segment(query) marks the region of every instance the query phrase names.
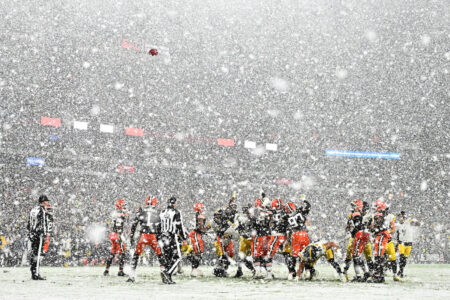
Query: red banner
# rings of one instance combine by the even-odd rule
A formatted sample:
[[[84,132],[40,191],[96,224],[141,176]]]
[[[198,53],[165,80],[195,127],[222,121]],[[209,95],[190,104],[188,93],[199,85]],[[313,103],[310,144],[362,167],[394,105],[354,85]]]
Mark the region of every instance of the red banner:
[[[290,184],[290,179],[288,178],[280,178],[276,179],[276,184],[282,184],[286,185]]]
[[[57,118],[52,118],[41,116],[41,125],[47,126],[60,127],[61,125],[61,119]]]
[[[131,136],[137,136],[142,137],[144,135],[144,131],[143,129],[135,128],[126,128],[125,130],[125,134]]]
[[[235,142],[234,139],[219,138],[217,142],[218,142],[218,145],[222,146],[233,147],[235,146]]]
[[[120,165],[118,168],[118,172],[121,173],[134,173],[135,169],[134,166],[128,166]]]

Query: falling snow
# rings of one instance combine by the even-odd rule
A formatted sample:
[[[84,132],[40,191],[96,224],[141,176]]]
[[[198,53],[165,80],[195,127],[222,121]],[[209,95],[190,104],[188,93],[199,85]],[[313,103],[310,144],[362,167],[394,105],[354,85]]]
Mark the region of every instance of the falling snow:
[[[0,5],[0,97],[0,239],[0,286],[6,286],[7,298],[47,297],[29,281],[27,216],[41,194],[48,195],[55,220],[48,254],[43,262],[48,274],[47,289],[57,288],[56,298],[77,294],[86,282],[94,298],[127,296],[117,278],[97,278],[111,247],[109,236],[115,201],[125,199],[130,213],[123,239],[130,245],[130,222],[149,194],[158,198],[160,210],[174,194],[189,231],[194,228],[194,203],[205,202],[207,221],[212,220],[215,210],[226,206],[235,191],[238,210],[265,193],[270,200],[277,198],[300,206],[306,198],[312,205],[308,218],[311,241],[334,240],[346,251],[345,227],[353,200],[360,199],[371,204],[378,199],[385,199],[395,217],[402,211],[422,225],[414,229],[413,249],[407,263],[412,265],[405,284],[416,298],[448,298],[448,280],[449,243],[450,155],[450,79],[450,21],[448,1],[300,1],[214,0],[173,2],[160,0],[100,1],[7,1]],[[162,296],[201,297],[213,287],[225,298],[241,298],[232,291],[234,284],[244,297],[284,298],[286,284],[302,292],[297,283],[283,281],[286,274],[283,257],[275,255],[279,278],[274,285],[259,282],[248,290],[236,279],[206,277],[204,281],[181,276],[181,286],[188,287],[192,280],[199,280],[200,288],[183,295],[180,289],[172,293],[155,286]],[[317,297],[345,297],[348,290],[324,270],[325,283],[300,284]],[[217,261],[212,230],[205,237],[205,251],[201,269]],[[362,298],[378,296],[376,287],[357,285]],[[394,289],[393,297],[402,297],[406,289],[391,281],[385,290]],[[149,267],[151,274],[142,281],[159,282],[156,270]],[[99,293],[99,286],[112,287],[112,296]],[[78,276],[73,287],[70,278],[72,269]],[[344,258],[335,257],[342,266]],[[236,253],[240,242],[235,240]]]

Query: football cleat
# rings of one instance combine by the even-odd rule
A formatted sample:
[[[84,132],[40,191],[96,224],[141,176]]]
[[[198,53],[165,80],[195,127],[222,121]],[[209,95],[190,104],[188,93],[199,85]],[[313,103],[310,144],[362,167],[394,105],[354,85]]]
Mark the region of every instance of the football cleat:
[[[46,280],[46,278],[44,277],[39,276],[41,275],[32,275],[32,280]]]
[[[239,278],[243,276],[243,274],[242,269],[239,268],[234,276],[234,278]]]
[[[160,275],[163,283],[165,284],[169,284],[168,277],[169,276],[165,270],[164,270],[160,272]]]
[[[293,273],[289,273],[287,279],[288,281],[292,281],[294,278]]]

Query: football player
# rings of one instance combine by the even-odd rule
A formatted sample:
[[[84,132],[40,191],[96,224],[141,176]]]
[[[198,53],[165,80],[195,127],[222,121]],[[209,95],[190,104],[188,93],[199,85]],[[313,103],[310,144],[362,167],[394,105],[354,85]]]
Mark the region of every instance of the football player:
[[[279,249],[283,249],[287,241],[287,237],[288,219],[289,217],[284,208],[283,203],[281,199],[273,199],[271,204],[272,206],[272,220],[273,224],[271,234],[271,238],[269,242],[269,257],[268,259],[271,264],[275,255]],[[288,253],[284,252],[285,260]]]
[[[372,219],[371,217],[367,215],[368,206],[369,206],[367,202],[363,202],[362,210],[360,212],[359,208],[355,209],[351,217],[350,226],[350,231],[353,237],[352,250],[351,254],[353,258],[354,265],[356,277],[352,280],[361,282],[365,281],[371,276],[372,268],[372,254],[371,245],[369,239],[370,238],[369,229]],[[364,253],[369,267],[367,269],[362,258],[362,253]]]
[[[115,205],[115,209],[112,215],[112,229],[109,235],[109,240],[110,238],[112,244],[110,256],[107,260],[106,264],[106,268],[103,274],[105,276],[109,276],[109,269],[114,258],[119,253],[119,269],[118,276],[124,276],[126,275],[123,271],[125,255],[126,255],[126,244],[123,237],[125,223],[129,215],[126,205],[125,201],[121,199],[116,201]]]
[[[271,231],[272,211],[270,210],[271,202],[263,193],[263,200],[257,199],[255,202],[255,206],[253,210],[252,217],[254,221],[255,231],[252,241],[252,254],[254,262],[255,274],[255,279],[261,279],[265,277],[262,274],[262,269],[264,266],[267,271],[266,278],[271,279],[272,277],[272,263],[269,256],[269,243],[271,236]]]
[[[375,202],[374,206],[376,211],[373,218],[373,221],[370,227],[371,230],[374,234],[374,252],[375,262],[373,280],[370,282],[381,283],[385,281],[384,273],[385,257],[386,255],[389,261],[388,265],[392,268],[394,281],[401,281],[397,274],[396,255],[394,246],[391,235],[395,233],[395,216],[389,213],[388,208],[384,200],[380,199]]]
[[[411,218],[407,218],[405,211],[401,211],[401,212],[398,216],[400,221],[396,224],[397,228],[397,245],[399,256],[400,256],[399,261],[399,270],[397,275],[401,278],[404,276],[404,269],[407,263],[407,259],[410,254],[414,237],[414,226],[419,226],[422,224],[416,220]]]
[[[193,250],[192,254],[188,257],[191,262],[192,266],[191,276],[195,277],[203,275],[198,268],[200,264],[204,250],[203,240],[202,236],[209,230],[211,226],[206,224],[206,217],[204,213],[204,204],[200,202],[194,205],[195,217],[195,226],[194,230],[189,233],[189,236]]]
[[[363,203],[361,200],[357,199],[358,200],[354,200],[351,204],[351,210],[349,214],[348,213],[348,218],[346,226],[346,239],[348,239],[348,242],[346,250],[346,255],[344,265],[344,269],[343,273],[347,280],[348,280],[348,274],[347,274],[351,264],[352,260],[352,254],[354,234],[357,233],[352,230],[351,231],[353,222],[352,219],[353,213],[356,211],[362,211],[363,209]]]
[[[250,215],[250,210],[253,208],[249,202],[242,207],[242,213],[236,216],[235,221],[233,225],[240,236],[239,239],[239,260],[238,269],[234,277],[239,278],[243,276],[243,272],[242,269],[244,264],[251,272],[254,277],[255,275],[255,270],[253,264],[252,251],[252,245],[253,227],[254,229],[253,221]]]
[[[302,277],[301,276],[304,268],[305,270],[305,280],[311,280],[315,277],[316,272],[314,268],[315,263],[323,256],[325,256],[327,260],[333,267],[337,272],[339,276],[341,281],[345,282],[346,280],[344,274],[343,274],[339,265],[334,259],[334,250],[340,249],[336,243],[332,242],[320,242],[318,243],[311,244],[305,247],[300,255],[300,264],[297,273],[297,279]]]
[[[212,228],[215,233],[216,237],[214,244],[217,256],[218,256],[217,264],[213,272],[215,276],[220,277],[227,277],[228,275],[227,271],[230,264],[230,260],[234,257],[234,246],[233,241],[230,235],[228,230],[232,224],[232,220],[228,220],[225,210],[219,209],[214,213],[213,220],[213,224]]]
[[[162,262],[161,250],[158,245],[157,236],[160,234],[161,230],[160,211],[156,209],[157,203],[157,198],[148,196],[145,200],[145,208],[139,210],[131,227],[130,239],[132,248],[134,245],[134,236],[137,226],[140,225],[140,230],[139,239],[132,260],[131,271],[127,282],[135,282],[135,278],[136,270],[139,258],[146,246],[150,246],[153,251],[156,255],[161,266]]]
[[[301,207],[294,210],[290,215],[288,219],[289,224],[288,229],[291,233],[291,259],[292,259],[290,268],[295,270],[296,261],[300,254],[305,248],[309,243],[310,241],[306,226],[307,226],[307,215],[309,214],[311,207],[310,203],[308,201],[304,200]],[[292,210],[295,206],[288,203],[289,208]],[[291,276],[294,277],[292,273]]]

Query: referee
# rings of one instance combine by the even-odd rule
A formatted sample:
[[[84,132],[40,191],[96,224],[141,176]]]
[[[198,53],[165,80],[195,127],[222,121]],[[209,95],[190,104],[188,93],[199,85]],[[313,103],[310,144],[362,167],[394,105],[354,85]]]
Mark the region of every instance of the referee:
[[[49,235],[51,231],[53,222],[53,217],[51,213],[49,213],[50,205],[47,196],[43,195],[39,197],[39,205],[35,207],[30,211],[27,228],[28,230],[28,236],[31,242],[30,268],[33,281],[34,280],[45,280],[45,278],[40,276],[39,271],[39,267],[41,256],[47,252],[49,244]]]

